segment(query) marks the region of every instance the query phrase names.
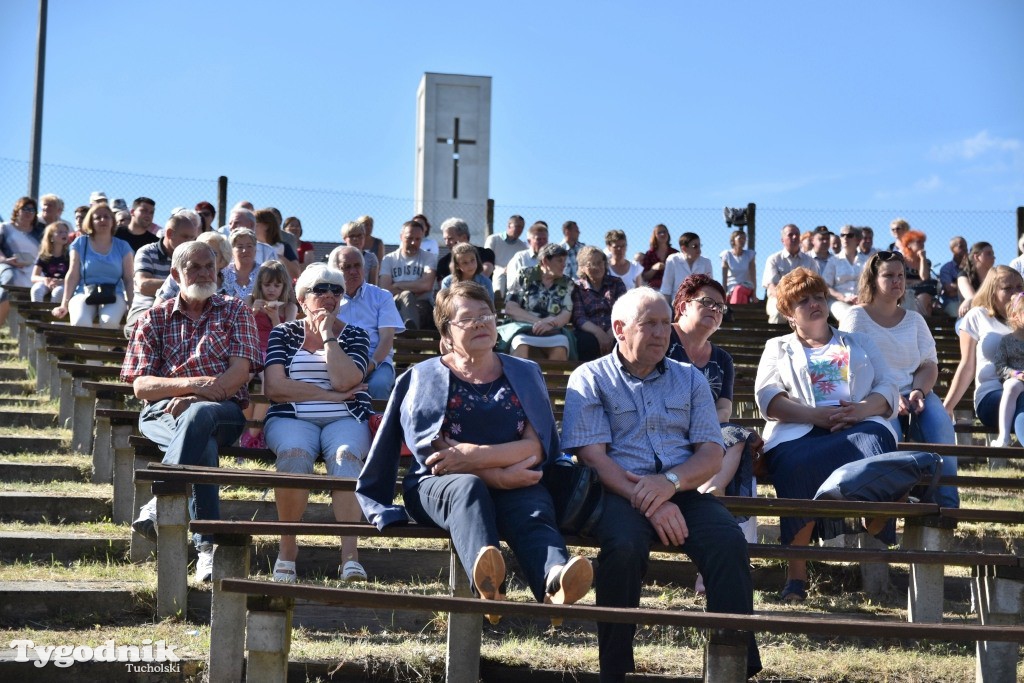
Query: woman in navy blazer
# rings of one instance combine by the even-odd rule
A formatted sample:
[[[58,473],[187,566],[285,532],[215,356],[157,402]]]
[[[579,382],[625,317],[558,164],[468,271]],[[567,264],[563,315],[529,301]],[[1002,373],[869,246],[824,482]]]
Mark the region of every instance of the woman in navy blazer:
[[[483,287],[470,281],[456,283],[438,294],[433,317],[442,337],[443,356],[418,363],[398,379],[357,485],[356,495],[368,520],[379,528],[413,521],[446,529],[478,595],[486,599],[504,599],[505,564],[498,547],[499,537],[505,539],[515,554],[538,601],[570,604],[588,592],[592,579],[592,565],[583,557],[570,558],[557,527],[550,495],[540,483],[542,465],[552,462],[559,452],[559,441],[545,383],[536,363],[493,352],[497,336],[493,303]],[[402,484],[405,507],[392,502],[402,443],[414,456]]]

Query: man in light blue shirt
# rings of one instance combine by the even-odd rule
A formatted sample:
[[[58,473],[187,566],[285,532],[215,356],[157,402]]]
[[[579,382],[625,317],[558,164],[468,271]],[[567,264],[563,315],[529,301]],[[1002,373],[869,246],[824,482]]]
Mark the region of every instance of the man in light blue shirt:
[[[604,512],[592,532],[601,545],[596,574],[597,605],[638,608],[651,545],[657,542],[682,547],[705,578],[709,611],[750,615],[753,610],[753,592],[746,541],[733,516],[714,496],[696,490],[721,468],[724,449],[713,397],[704,375],[690,365],[666,359],[671,329],[671,308],[655,289],[635,288],[618,299],[612,310],[612,331],[617,344],[610,354],[576,368],[567,385],[561,447],[595,470],[605,490]],[[600,673],[601,682],[624,681],[626,673],[634,670],[632,643],[636,625],[598,622]],[[762,668],[753,634],[749,634],[748,677]]]
[[[338,260],[345,279],[345,291],[339,303],[338,317],[345,322],[366,330],[370,338],[370,356],[366,379],[370,396],[375,399],[388,399],[394,385],[396,376],[393,361],[393,344],[395,334],[405,331],[405,327],[390,293],[378,287],[365,282],[363,256],[359,249],[349,246],[341,247]]]

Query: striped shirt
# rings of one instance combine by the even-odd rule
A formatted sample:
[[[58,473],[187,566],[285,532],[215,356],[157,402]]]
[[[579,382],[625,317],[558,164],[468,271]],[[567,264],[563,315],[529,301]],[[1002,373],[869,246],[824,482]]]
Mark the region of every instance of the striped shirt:
[[[302,349],[305,334],[303,321],[298,320],[277,325],[271,332],[265,363],[267,367],[276,364],[283,365],[286,378],[308,382],[324,389],[332,390],[323,349],[312,353]],[[309,419],[341,417],[351,414],[360,422],[365,422],[373,412],[369,393],[359,391],[354,399],[341,403],[318,401],[276,403],[268,410],[267,418],[280,416],[298,419]],[[369,354],[369,338],[366,331],[348,323],[338,336],[338,344],[364,375],[368,364]]]
[[[627,471],[640,475],[660,472],[685,462],[694,452],[698,444],[712,442],[724,447],[714,402],[709,385],[703,375],[692,366],[666,358],[643,380],[634,376],[622,365],[617,346],[610,354],[580,366],[570,376],[566,393],[561,442],[561,447],[567,451],[594,444],[606,444],[608,456]]]

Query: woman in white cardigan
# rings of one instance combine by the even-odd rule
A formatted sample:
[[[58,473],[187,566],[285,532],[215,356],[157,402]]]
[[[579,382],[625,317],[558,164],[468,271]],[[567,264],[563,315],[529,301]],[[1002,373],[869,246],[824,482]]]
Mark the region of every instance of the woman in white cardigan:
[[[785,316],[795,333],[768,340],[759,365],[755,387],[756,402],[766,422],[764,451],[778,497],[812,499],[820,485],[837,468],[852,461],[896,450],[896,436],[888,421],[899,404],[897,380],[873,342],[861,334],[837,331],[828,325],[828,287],[820,275],[801,267],[783,277],[776,289],[779,311]],[[806,545],[814,538],[829,539],[849,531],[841,520],[785,517],[779,520],[782,544]],[[788,581],[782,593],[783,600],[798,601],[806,598],[806,561],[791,561],[788,568]]]

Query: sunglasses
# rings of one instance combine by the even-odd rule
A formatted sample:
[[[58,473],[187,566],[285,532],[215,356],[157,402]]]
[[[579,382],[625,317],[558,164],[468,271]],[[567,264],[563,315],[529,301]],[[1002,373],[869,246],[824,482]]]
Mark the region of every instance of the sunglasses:
[[[905,259],[902,253],[894,251],[877,251],[878,260],[885,262],[894,261],[904,262]]]
[[[343,291],[343,286],[335,284],[323,283],[319,283],[311,287],[309,291],[314,295],[319,296],[329,293],[335,296],[339,296]]]
[[[450,324],[461,329],[466,329],[472,326],[487,325],[496,322],[496,315],[492,314],[486,314],[476,317],[450,321]]]

